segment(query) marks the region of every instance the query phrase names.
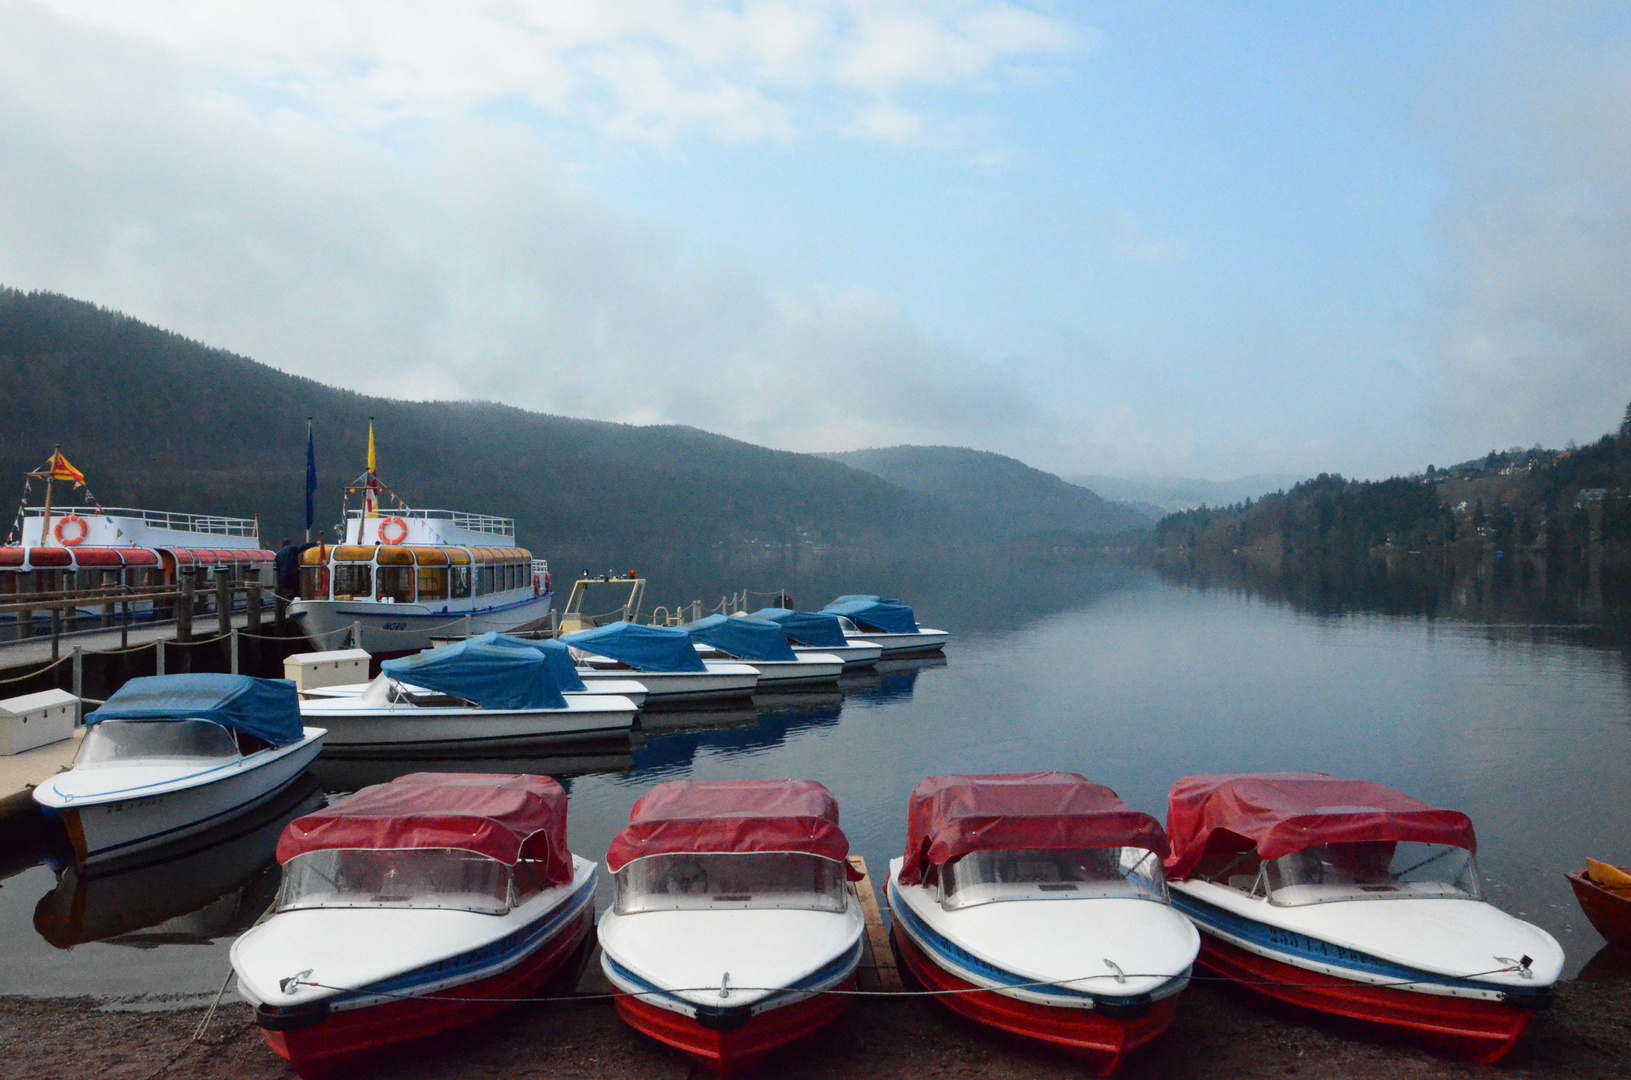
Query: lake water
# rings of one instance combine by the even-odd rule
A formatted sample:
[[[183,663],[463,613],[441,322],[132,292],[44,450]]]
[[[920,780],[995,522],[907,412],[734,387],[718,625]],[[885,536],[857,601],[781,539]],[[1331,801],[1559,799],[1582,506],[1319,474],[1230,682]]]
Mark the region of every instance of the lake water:
[[[731,725],[650,735],[610,771],[571,777],[570,841],[579,855],[601,858],[637,798],[661,779],[814,777],[835,791],[852,845],[879,874],[903,847],[906,797],[919,779],[934,773],[1065,769],[1111,786],[1129,803],[1163,818],[1170,783],[1189,772],[1311,770],[1384,782],[1427,801],[1467,811],[1477,828],[1481,869],[1491,900],[1557,935],[1576,973],[1604,944],[1580,913],[1562,876],[1590,856],[1631,863],[1631,811],[1624,796],[1631,757],[1631,666],[1620,650],[1591,643],[1588,633],[1540,627],[1498,627],[1377,615],[1310,615],[1237,594],[1199,591],[1130,576],[1065,609],[1044,614],[1005,613],[996,632],[970,608],[917,597],[922,621],[956,633],[946,658],[856,680],[842,696],[744,715]],[[0,994],[106,996],[140,1007],[213,997],[226,973],[229,940],[265,907],[277,884],[267,860],[283,820],[317,797],[308,791],[233,842],[183,861],[111,880],[62,878],[25,849],[0,868]]]

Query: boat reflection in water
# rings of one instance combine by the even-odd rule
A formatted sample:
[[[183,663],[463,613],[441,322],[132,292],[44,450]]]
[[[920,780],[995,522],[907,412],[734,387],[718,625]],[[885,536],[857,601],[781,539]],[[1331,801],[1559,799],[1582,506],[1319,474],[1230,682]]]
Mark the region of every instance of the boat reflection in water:
[[[554,756],[426,760],[422,758],[390,760],[378,759],[336,760],[320,759],[312,770],[329,793],[352,792],[362,788],[391,782],[403,776],[421,772],[487,774],[496,773],[547,776],[557,779],[570,790],[569,778],[588,774],[624,772],[633,767],[633,759],[626,739],[620,750],[599,754],[564,753]]]
[[[874,705],[911,699],[918,676],[923,670],[947,666],[947,660],[943,654],[895,660],[880,660],[873,668],[842,676],[839,685],[845,697],[864,705]]]
[[[634,770],[643,777],[653,774],[670,775],[688,770],[700,750],[709,750],[728,756],[757,752],[780,746],[797,732],[836,726],[842,708],[843,696],[837,693],[798,695],[799,700],[809,699],[808,703],[796,708],[779,708],[760,711],[744,710],[742,720],[729,726],[718,725],[702,728],[688,725],[686,729],[661,731],[636,740],[633,756]]]
[[[99,940],[143,949],[173,944],[201,944],[238,933],[254,923],[274,899],[280,879],[274,855],[280,833],[290,821],[321,806],[325,800],[318,780],[309,774],[268,805],[183,846],[155,850],[139,865],[101,873],[68,863],[58,873],[57,886],[37,903],[33,923],[44,940],[61,950]]]

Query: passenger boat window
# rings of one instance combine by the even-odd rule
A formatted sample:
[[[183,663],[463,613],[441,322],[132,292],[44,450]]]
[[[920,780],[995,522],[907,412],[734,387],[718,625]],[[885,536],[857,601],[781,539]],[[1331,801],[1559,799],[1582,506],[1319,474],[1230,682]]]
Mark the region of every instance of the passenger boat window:
[[[412,603],[414,599],[414,566],[380,566],[377,572],[378,599],[389,599],[398,603]]]
[[[1431,897],[1482,900],[1481,884],[1472,853],[1459,847],[1408,842],[1370,841],[1317,846],[1264,863],[1264,882],[1270,902],[1278,906],[1297,906],[1334,901]]]
[[[424,601],[435,600],[444,600],[448,598],[448,567],[419,567],[417,573],[417,583],[419,598]]]
[[[328,907],[403,907],[463,910],[495,915],[507,913],[512,905],[511,867],[495,859],[458,849],[333,849],[303,853],[284,863],[276,910]]]
[[[478,580],[479,584],[478,595],[490,595],[495,592],[495,567],[490,564],[479,566]]]
[[[336,599],[371,598],[373,594],[372,575],[372,566],[365,564],[336,564],[333,573],[333,590]]]
[[[465,599],[471,595],[471,566],[455,566],[451,568],[450,580],[451,598],[456,599]]]
[[[165,760],[195,762],[213,760],[234,760],[241,756],[232,732],[220,725],[203,719],[153,721],[108,721],[89,725],[74,761],[74,768],[129,764],[133,761]]]
[[[315,566],[302,566],[300,573],[300,584],[301,598],[306,600],[321,599],[326,599],[322,585],[326,568]]]
[[[807,853],[751,853],[665,854],[636,859],[614,874],[614,908],[620,915],[644,911],[714,908],[792,909],[843,912],[846,904],[845,870],[840,863]]]
[[[989,902],[1019,900],[1097,898],[1125,898],[1167,901],[1167,892],[1162,862],[1154,852],[1136,846],[1095,849],[976,851],[945,864],[941,877],[941,903],[948,911]]]

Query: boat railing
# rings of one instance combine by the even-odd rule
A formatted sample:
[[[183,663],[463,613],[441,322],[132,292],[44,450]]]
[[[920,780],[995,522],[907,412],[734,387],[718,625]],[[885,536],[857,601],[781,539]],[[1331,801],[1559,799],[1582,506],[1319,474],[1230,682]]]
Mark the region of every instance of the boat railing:
[[[455,528],[467,531],[510,537],[515,537],[515,519],[439,509],[417,509],[397,508],[390,510],[380,510],[378,516],[385,517],[389,516],[416,520],[449,522]],[[348,519],[362,519],[364,511],[360,510],[349,510],[347,514]]]
[[[136,520],[151,528],[225,536],[258,537],[258,523],[257,519],[144,510],[135,508],[101,507],[89,512],[101,516]],[[44,507],[27,507],[24,511],[27,518],[44,518]],[[53,518],[80,512],[79,508],[53,507]]]

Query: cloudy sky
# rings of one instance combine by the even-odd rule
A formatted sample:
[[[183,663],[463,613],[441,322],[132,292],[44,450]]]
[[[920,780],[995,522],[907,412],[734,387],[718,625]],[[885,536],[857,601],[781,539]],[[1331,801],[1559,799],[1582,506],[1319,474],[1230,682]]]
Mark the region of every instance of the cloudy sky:
[[[695,426],[800,451],[933,441],[999,450],[1061,473],[1159,473],[1220,479],[1251,472],[1381,475],[1469,458],[1496,446],[1590,440],[1616,424],[1631,394],[1631,9],[1622,4],[1227,4],[845,0],[540,2],[0,0],[0,283],[88,299],[305,376],[392,396],[485,398],[568,415]]]

